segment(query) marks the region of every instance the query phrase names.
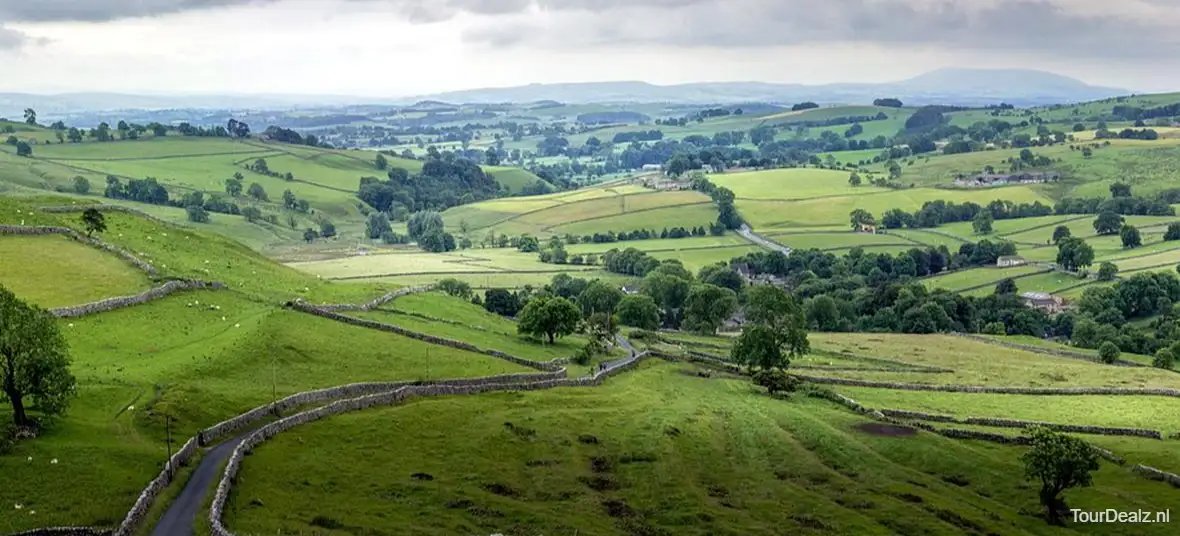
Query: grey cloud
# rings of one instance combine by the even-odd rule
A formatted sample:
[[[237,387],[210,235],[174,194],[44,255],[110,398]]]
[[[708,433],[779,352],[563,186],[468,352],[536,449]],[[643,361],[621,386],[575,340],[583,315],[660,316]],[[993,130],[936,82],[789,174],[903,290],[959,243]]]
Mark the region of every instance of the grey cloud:
[[[546,25],[525,17],[490,22],[466,33],[467,42],[490,45],[580,46],[614,44],[641,44],[691,46],[743,47],[829,43],[876,43],[1048,53],[1078,57],[1164,57],[1180,53],[1180,39],[1174,29],[1180,26],[1180,9],[1159,0],[1140,0],[1134,9],[1096,11],[1058,0],[994,0],[987,2],[960,2],[948,0],[826,0],[822,3],[806,0],[536,0],[536,6],[553,11]]]
[[[0,50],[13,49],[18,48],[23,45],[28,41],[28,37],[23,33],[7,28],[0,26]]]
[[[131,17],[149,16],[216,7],[246,4],[264,0],[0,0],[0,20],[31,22],[64,21],[84,21],[99,22]]]

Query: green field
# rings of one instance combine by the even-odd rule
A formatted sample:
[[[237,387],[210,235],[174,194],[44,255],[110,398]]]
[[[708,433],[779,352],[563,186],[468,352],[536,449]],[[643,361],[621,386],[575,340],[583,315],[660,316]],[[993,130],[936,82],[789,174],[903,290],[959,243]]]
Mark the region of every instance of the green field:
[[[245,462],[227,514],[228,527],[248,533],[311,532],[327,518],[340,526],[423,534],[507,532],[625,534],[736,534],[823,531],[850,534],[959,534],[966,527],[999,534],[1046,532],[1043,521],[1024,513],[1035,510],[1035,496],[1022,481],[1017,448],[947,439],[924,433],[911,437],[883,437],[860,430],[866,420],[828,403],[799,396],[783,402],[759,395],[740,379],[695,377],[679,365],[653,364],[594,389],[567,388],[551,392],[510,393],[413,401],[405,406],[348,415],[308,425],[261,446]],[[1082,508],[1156,506],[1167,491],[1160,484],[1141,480],[1115,465],[1103,464],[1092,487],[1069,492],[1071,506]],[[1168,527],[1107,527],[1099,531],[1111,534],[1155,529],[1167,534]],[[398,449],[386,448],[388,438],[396,435]],[[322,502],[324,492],[334,497],[330,507]]]
[[[708,197],[698,192],[686,191],[659,192],[632,185],[609,184],[585,189],[542,196],[496,199],[453,208],[444,213],[444,221],[457,232],[465,225],[479,238],[489,232],[514,235],[521,234],[545,235],[556,234],[592,234],[596,232],[653,229],[657,232],[663,228],[708,226],[716,220],[716,210]]]
[[[763,171],[729,173],[713,175],[709,178],[714,184],[731,189],[738,199],[761,200],[798,200],[825,197],[850,196],[889,192],[888,189],[865,185],[853,187],[848,184],[849,172],[807,168],[789,168]]]
[[[955,291],[969,290],[979,288],[982,293],[990,294],[995,283],[1007,278],[1018,278],[1018,286],[1025,281],[1026,276],[1047,270],[1041,266],[1021,266],[1008,268],[984,267],[961,270],[931,277],[925,278],[921,281],[930,289],[939,288]]]
[[[145,273],[117,256],[60,235],[37,236],[0,236],[0,283],[16,294],[20,298],[43,307],[49,308],[86,303],[114,296],[137,294],[152,285]]]
[[[806,226],[847,224],[849,212],[858,208],[866,210],[878,217],[888,210],[896,208],[912,212],[918,210],[926,201],[943,200],[959,203],[970,201],[983,205],[997,199],[1005,199],[1023,203],[1038,201],[1052,205],[1051,200],[1036,188],[1025,186],[1012,186],[993,190],[941,190],[930,188],[903,189],[862,195],[841,195],[833,197],[822,197],[793,201],[783,201],[740,199],[736,203],[739,212],[755,229],[764,230]],[[775,195],[790,195],[784,192]]]

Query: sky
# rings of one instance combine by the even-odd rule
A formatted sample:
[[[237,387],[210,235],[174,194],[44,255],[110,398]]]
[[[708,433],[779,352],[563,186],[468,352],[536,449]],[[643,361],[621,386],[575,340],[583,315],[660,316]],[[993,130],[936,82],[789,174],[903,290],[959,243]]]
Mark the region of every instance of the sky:
[[[272,93],[401,97],[450,90],[555,82],[638,80],[661,84],[712,81],[753,81],[807,83],[896,81],[941,67],[1032,68],[1073,76],[1090,83],[1146,91],[1180,91],[1180,0],[109,0],[0,0],[0,90],[42,93],[85,91],[184,94],[221,93],[245,94]]]

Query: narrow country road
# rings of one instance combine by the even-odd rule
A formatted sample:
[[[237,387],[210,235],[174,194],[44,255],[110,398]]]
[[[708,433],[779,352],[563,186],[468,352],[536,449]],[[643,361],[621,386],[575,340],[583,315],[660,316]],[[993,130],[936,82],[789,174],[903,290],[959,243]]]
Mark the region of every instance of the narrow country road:
[[[791,248],[772,241],[756,233],[745,223],[736,232],[749,241],[771,250],[780,252],[787,256],[791,253]]]
[[[152,531],[152,536],[192,536],[194,532],[193,528],[198,514],[205,502],[206,495],[212,484],[220,475],[221,466],[228,458],[236,447],[248,433],[226,441],[207,451],[182,491],[173,501]]]

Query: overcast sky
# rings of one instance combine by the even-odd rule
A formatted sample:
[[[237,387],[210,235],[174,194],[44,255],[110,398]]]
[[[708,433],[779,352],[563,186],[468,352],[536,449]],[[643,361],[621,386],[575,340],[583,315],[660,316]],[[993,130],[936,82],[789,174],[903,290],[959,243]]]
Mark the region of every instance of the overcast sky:
[[[1091,83],[1148,91],[1180,90],[1180,0],[0,0],[0,91],[112,91],[146,93],[278,93],[404,96],[446,90],[543,82],[641,80],[656,83],[747,80],[808,83],[893,81],[944,66],[1036,68],[1074,76]]]

